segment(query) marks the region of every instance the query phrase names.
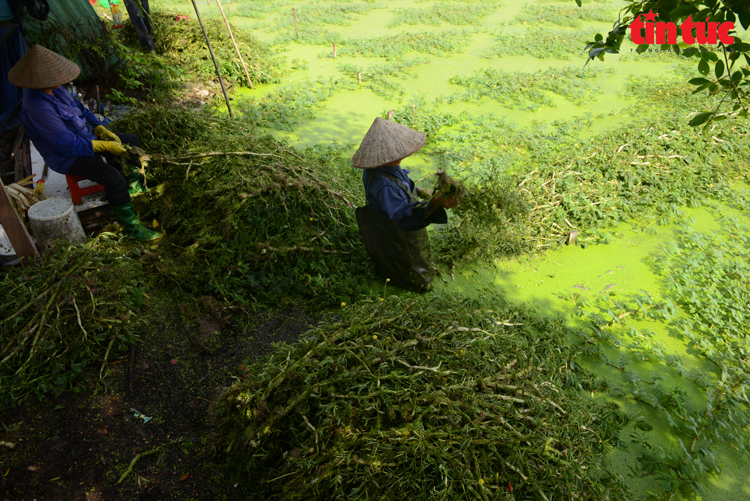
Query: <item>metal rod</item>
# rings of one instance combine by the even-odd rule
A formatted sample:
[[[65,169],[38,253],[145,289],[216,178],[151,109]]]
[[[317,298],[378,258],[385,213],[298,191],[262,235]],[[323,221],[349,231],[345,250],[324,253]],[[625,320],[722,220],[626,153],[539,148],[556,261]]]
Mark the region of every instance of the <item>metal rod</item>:
[[[226,102],[228,109],[229,114],[231,118],[233,118],[233,114],[227,93],[221,75],[218,64],[211,46],[209,38],[207,32],[200,16],[198,8],[195,0],[191,0],[198,20],[204,34],[210,54],[212,58],[216,71]]]
[[[251,89],[254,89],[253,84],[251,80],[245,63],[234,37],[226,16],[224,13],[220,0],[216,0],[217,4],[218,5],[224,19],[224,21],[229,33],[233,44],[235,49],[244,69],[246,76],[248,82]]]

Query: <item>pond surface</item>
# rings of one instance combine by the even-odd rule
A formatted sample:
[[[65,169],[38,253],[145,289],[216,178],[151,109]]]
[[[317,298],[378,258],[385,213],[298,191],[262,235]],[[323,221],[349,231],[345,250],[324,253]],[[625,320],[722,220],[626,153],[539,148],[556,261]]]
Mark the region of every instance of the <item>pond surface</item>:
[[[479,127],[480,117],[506,120],[522,129],[539,129],[561,123],[584,123],[576,134],[583,141],[649,113],[658,116],[667,110],[628,96],[628,83],[636,79],[674,80],[673,87],[686,86],[686,65],[670,54],[634,54],[632,44],[625,44],[622,54],[584,66],[583,46],[597,31],[606,34],[617,14],[616,3],[588,2],[583,20],[573,2],[541,2],[520,0],[484,1],[462,4],[409,0],[368,2],[307,2],[234,0],[231,4],[231,21],[271,45],[291,70],[282,82],[235,93],[239,108],[288,99],[303,99],[308,115],[299,114],[289,123],[268,131],[300,147],[332,142],[349,145],[352,154],[376,116],[385,116],[388,110],[439,111],[459,118],[448,127]],[[607,243],[569,246],[518,260],[497,260],[494,265],[459,266],[453,281],[449,278],[437,288],[476,294],[501,293],[513,301],[531,303],[550,316],[562,316],[571,327],[586,330],[593,315],[607,313],[617,301],[632,302],[638,294],[647,294],[673,305],[668,273],[653,263],[661,253],[685,239],[685,230],[730,238],[737,226],[728,225],[723,216],[731,214],[743,221],[739,228],[748,230],[747,210],[719,205],[709,208],[686,210],[681,225],[624,224],[612,229]],[[636,478],[630,473],[645,445],[678,451],[684,447],[659,410],[631,398],[639,384],[684,392],[685,408],[698,409],[707,405],[707,391],[685,376],[698,372],[714,383],[722,377],[721,371],[674,326],[677,319],[691,319],[691,313],[676,307],[663,319],[628,320],[625,314],[608,340],[601,340],[601,348],[610,363],[599,357],[582,357],[579,363],[620,389],[600,398],[612,399],[634,415],[641,414],[648,426],[639,431],[629,425],[620,437],[630,450],[611,452],[612,463],[638,498],[659,487],[657,480]],[[722,442],[714,450],[723,472],[710,477],[702,500],[750,500],[750,461]],[[416,178],[438,167],[441,155],[466,145],[448,143],[443,140],[406,161]],[[493,89],[469,89],[458,82],[480,73],[492,74],[498,83],[529,82],[493,94]],[[192,4],[152,1],[156,7],[191,14]],[[218,17],[216,5],[197,2],[204,17]],[[306,91],[317,83],[330,90],[322,97]],[[299,39],[295,35],[292,8],[296,11]],[[683,373],[674,369],[674,357],[679,357]],[[633,377],[652,380],[657,374],[662,380],[643,383]],[[466,17],[474,15],[473,23],[464,25]],[[685,120],[694,109],[683,109]],[[556,78],[560,85],[547,85]]]

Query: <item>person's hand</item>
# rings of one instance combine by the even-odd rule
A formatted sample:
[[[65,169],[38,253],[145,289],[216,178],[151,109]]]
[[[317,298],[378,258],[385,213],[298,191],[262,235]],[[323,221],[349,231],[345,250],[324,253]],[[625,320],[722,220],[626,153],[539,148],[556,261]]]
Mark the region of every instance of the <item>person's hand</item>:
[[[429,199],[432,195],[433,194],[431,190],[429,190],[421,188],[417,188],[417,194],[419,198],[424,199]]]
[[[431,199],[431,203],[436,207],[443,207],[449,209],[456,207],[459,203],[459,199],[455,197],[449,198],[447,199],[443,198],[442,194],[439,194]]]
[[[127,153],[127,150],[119,143],[112,141],[108,141],[92,140],[92,145],[94,152],[99,153],[110,153],[116,156],[119,156]]]
[[[121,144],[121,139],[114,133],[110,131],[103,126],[99,125],[94,128],[95,135],[99,138],[107,140],[114,141]]]

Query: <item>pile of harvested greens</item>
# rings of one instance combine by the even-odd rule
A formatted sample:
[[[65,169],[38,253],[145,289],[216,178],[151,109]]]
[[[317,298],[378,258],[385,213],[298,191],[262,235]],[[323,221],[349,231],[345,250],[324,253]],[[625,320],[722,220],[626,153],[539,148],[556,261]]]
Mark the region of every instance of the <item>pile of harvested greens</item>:
[[[512,308],[500,299],[479,301],[458,296],[437,294],[361,301],[343,308],[340,321],[322,324],[297,345],[279,345],[267,360],[250,368],[243,380],[228,390],[217,403],[217,414],[223,421],[222,442],[234,457],[231,463],[256,485],[262,499],[492,499],[585,500],[624,499],[624,487],[602,464],[604,452],[615,439],[622,418],[615,409],[583,398],[565,383],[575,379],[568,362],[573,354],[564,345],[566,329],[561,321],[549,322],[528,311]]]
[[[66,245],[54,249],[32,267],[5,272],[0,277],[0,290],[4,291],[0,306],[0,408],[21,403],[26,397],[52,390],[62,391],[75,382],[89,366],[99,367],[99,378],[106,374],[108,361],[112,361],[138,339],[140,322],[137,310],[144,302],[142,285],[139,281],[140,265],[133,255],[125,255],[105,238],[96,239],[98,250]]]
[[[137,200],[141,216],[148,221],[156,218],[167,235],[155,245],[163,251],[153,265],[164,280],[187,291],[199,290],[229,302],[243,304],[276,302],[285,297],[304,297],[320,304],[337,304],[342,301],[350,301],[365,289],[372,272],[354,220],[354,206],[362,197],[358,175],[338,149],[317,148],[298,152],[269,136],[258,133],[251,124],[225,118],[207,111],[152,107],[124,119],[116,125],[117,131],[138,133],[151,156],[147,183],[151,190]]]

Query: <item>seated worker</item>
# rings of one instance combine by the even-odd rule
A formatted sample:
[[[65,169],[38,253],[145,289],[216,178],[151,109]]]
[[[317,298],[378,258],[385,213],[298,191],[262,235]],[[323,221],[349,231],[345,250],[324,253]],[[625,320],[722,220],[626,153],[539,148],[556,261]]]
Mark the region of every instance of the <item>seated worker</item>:
[[[116,157],[127,153],[122,143],[139,147],[140,139],[135,134],[115,134],[106,129],[104,125],[74,97],[59,86],[74,80],[80,73],[80,67],[66,58],[39,45],[33,45],[8,73],[8,80],[16,86],[24,88],[21,119],[27,134],[50,168],[61,174],[71,174],[91,180],[104,186],[106,197],[118,218],[125,225],[126,234],[141,241],[148,241],[160,238],[160,234],[144,227],[135,215],[128,190],[128,184],[118,169],[102,160],[102,153],[112,164]]]
[[[364,170],[363,177],[367,205],[356,210],[357,221],[367,249],[379,272],[395,284],[412,290],[423,291],[428,289],[435,275],[435,270],[432,266],[429,239],[426,228],[430,223],[444,224],[448,221],[445,209],[454,208],[459,202],[456,198],[445,199],[440,195],[435,196],[428,190],[417,188],[407,175],[410,171],[400,168],[400,162],[420,149],[425,143],[425,134],[381,118],[376,118],[351,161],[353,166]],[[419,201],[420,197],[428,200]]]

